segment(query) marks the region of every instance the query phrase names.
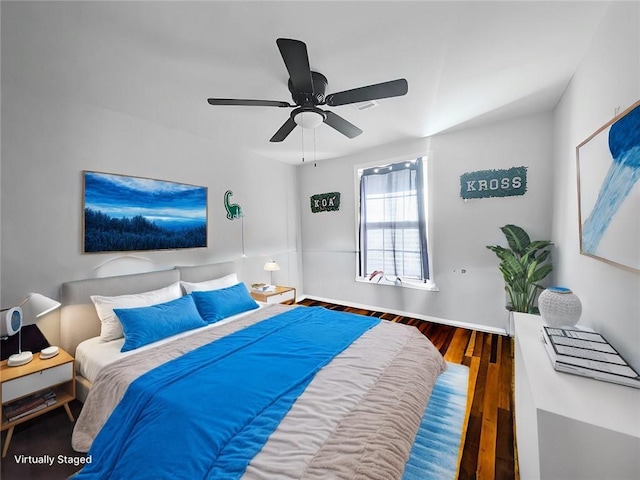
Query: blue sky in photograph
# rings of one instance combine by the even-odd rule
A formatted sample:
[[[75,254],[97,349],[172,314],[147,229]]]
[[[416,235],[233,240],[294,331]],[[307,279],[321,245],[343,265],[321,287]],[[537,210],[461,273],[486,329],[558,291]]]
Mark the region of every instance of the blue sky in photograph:
[[[115,218],[130,218],[139,215],[161,227],[168,228],[188,228],[206,224],[207,210],[207,188],[164,181],[95,172],[85,172],[85,208],[96,210]]]

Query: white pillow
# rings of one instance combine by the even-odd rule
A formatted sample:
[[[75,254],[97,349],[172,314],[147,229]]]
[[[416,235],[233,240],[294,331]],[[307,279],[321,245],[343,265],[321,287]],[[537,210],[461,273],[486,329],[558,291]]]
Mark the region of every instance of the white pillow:
[[[104,296],[94,295],[90,297],[96,309],[98,315],[101,321],[101,332],[100,337],[103,342],[111,341],[125,336],[120,322],[114,312],[114,308],[130,308],[141,307],[159,304],[180,298],[182,294],[179,281],[169,286],[156,290],[142,293],[117,296]]]
[[[236,273],[232,273],[225,276],[202,282],[193,283],[182,281],[180,282],[186,293],[189,294],[194,291],[206,291],[217,290],[235,285],[239,282]]]

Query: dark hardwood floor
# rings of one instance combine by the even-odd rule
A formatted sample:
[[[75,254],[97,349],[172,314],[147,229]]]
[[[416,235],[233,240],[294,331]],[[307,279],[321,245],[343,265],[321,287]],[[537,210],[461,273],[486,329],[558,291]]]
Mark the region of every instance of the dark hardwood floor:
[[[464,443],[458,480],[518,479],[514,449],[513,402],[513,343],[512,338],[438,324],[382,312],[369,311],[309,300],[302,300],[299,305],[318,305],[365,315],[372,315],[387,320],[416,326],[439,350],[447,361],[467,365],[470,369],[468,419],[464,433]],[[83,456],[71,450],[70,440],[73,424],[69,421],[63,409],[58,409],[16,427],[7,456],[1,460],[1,479],[6,480],[64,479],[81,468],[66,462]],[[35,458],[48,455],[55,460],[51,466],[29,462],[19,455],[30,456]],[[75,400],[70,406],[76,418],[82,406]],[[7,432],[2,432],[3,444]]]

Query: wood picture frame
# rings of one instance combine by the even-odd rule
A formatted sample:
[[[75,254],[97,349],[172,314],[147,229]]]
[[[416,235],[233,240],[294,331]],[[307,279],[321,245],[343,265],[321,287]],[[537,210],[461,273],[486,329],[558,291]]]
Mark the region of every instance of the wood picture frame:
[[[207,247],[208,193],[207,187],[139,177],[90,171],[83,171],[83,253],[126,252],[134,251],[169,250]]]
[[[640,272],[640,100],[608,122],[576,147],[578,191],[578,208],[580,243],[580,253],[629,270]]]

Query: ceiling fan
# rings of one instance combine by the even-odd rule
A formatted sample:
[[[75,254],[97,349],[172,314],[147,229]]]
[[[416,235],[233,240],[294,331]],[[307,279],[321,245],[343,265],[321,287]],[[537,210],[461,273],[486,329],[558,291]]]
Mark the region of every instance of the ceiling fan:
[[[302,41],[291,39],[279,38],[276,42],[289,74],[288,86],[295,104],[281,101],[216,98],[209,98],[207,102],[211,105],[286,107],[294,108],[289,117],[269,141],[274,142],[282,142],[297,125],[306,128],[315,128],[323,122],[349,138],[353,138],[361,134],[362,130],[335,113],[319,108],[320,104],[331,107],[405,95],[408,90],[408,83],[404,78],[324,95],[328,83],[325,76],[310,69],[306,45]]]

